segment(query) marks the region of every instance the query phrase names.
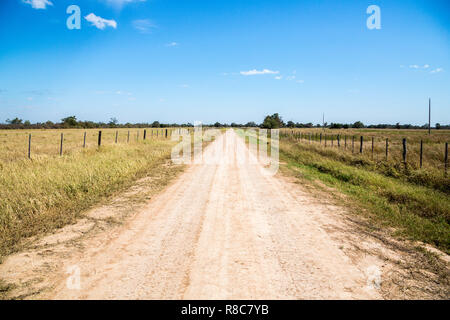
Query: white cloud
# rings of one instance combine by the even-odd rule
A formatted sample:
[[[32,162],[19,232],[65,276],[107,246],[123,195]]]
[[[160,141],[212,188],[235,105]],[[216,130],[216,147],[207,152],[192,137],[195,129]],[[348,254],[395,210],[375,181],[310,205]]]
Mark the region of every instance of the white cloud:
[[[102,0],[110,5],[118,9],[121,9],[124,5],[132,3],[142,2],[146,2],[146,0]]]
[[[290,76],[286,77],[286,80],[292,81],[290,80],[295,80],[296,76],[294,75],[295,76]]]
[[[241,71],[240,74],[246,76],[256,75],[273,74],[279,74],[279,71],[273,71],[268,69],[264,69],[259,71],[260,70],[252,69],[254,70],[245,71]]]
[[[116,27],[117,29],[117,24],[115,20],[108,20],[98,16],[92,13],[91,13],[86,16],[85,17],[86,20],[92,23],[92,25],[93,25],[99,29],[103,30],[105,27],[109,26],[115,29]]]
[[[281,80],[282,78],[282,76],[275,76],[276,81],[277,80]]]
[[[24,3],[29,4],[35,9],[46,9],[47,5],[51,6],[54,4],[48,0],[22,0]]]
[[[297,80],[296,82],[300,84],[303,84],[304,82],[304,80]]]
[[[442,68],[437,68],[431,71],[429,72],[433,74],[435,73],[439,73],[444,71],[444,69]]]
[[[168,47],[174,47],[180,45],[176,42],[171,42],[165,45]]]
[[[409,68],[412,69],[426,69],[430,68],[430,65],[428,64],[424,64],[422,67],[416,64],[412,65],[409,65]],[[403,68],[404,66],[402,65],[399,67]]]
[[[147,19],[140,19],[132,21],[132,24],[135,29],[142,33],[150,33],[153,28],[156,28],[156,26],[151,20]]]

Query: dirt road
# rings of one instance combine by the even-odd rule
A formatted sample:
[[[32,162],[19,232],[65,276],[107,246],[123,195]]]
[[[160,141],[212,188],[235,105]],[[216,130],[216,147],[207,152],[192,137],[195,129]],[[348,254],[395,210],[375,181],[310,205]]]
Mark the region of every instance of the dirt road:
[[[349,230],[340,208],[326,203],[314,197],[300,186],[281,177],[264,174],[266,169],[261,164],[236,162],[234,158],[248,151],[243,141],[231,130],[218,138],[205,151],[204,158],[217,157],[226,160],[218,164],[194,164],[160,195],[147,202],[145,206],[124,224],[109,232],[80,239],[77,244],[65,243],[60,235],[56,245],[42,249],[37,253],[24,253],[6,260],[0,267],[0,272],[10,278],[25,278],[36,291],[28,297],[59,299],[315,299],[355,299],[360,298],[377,299],[382,298],[376,283],[385,279],[386,265],[382,258],[354,248],[369,247],[384,251],[380,244]],[[68,287],[68,277],[76,276],[75,269],[80,271],[80,288]],[[28,262],[39,264],[33,268],[24,266]],[[42,283],[37,290],[34,283]]]

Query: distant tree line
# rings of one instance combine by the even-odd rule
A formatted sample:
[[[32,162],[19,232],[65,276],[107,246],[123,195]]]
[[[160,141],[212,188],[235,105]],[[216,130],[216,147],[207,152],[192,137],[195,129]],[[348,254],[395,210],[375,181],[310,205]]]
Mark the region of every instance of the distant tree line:
[[[83,128],[87,129],[94,128],[143,128],[182,127],[193,127],[192,123],[179,124],[177,123],[161,123],[157,121],[146,123],[121,123],[115,118],[111,118],[109,122],[105,122],[83,121],[77,120],[76,116],[69,116],[61,119],[61,122],[55,123],[51,121],[32,123],[30,121],[17,118],[11,120],[7,119],[5,124],[0,124],[0,129],[54,129],[77,128]],[[261,124],[253,122],[248,122],[245,124],[232,123],[230,124],[217,122],[213,124],[202,124],[206,127],[214,127],[218,128],[225,127],[257,127],[270,129],[283,128],[320,128],[341,129],[358,128],[395,129],[428,129],[428,123],[421,126],[416,125],[395,123],[395,125],[391,124],[364,125],[360,120],[349,124],[337,123],[325,124],[302,123],[290,121],[285,123],[277,112],[276,113],[271,115],[267,115]],[[432,128],[436,130],[443,129],[450,129],[450,125],[442,125],[437,123]]]
[[[69,116],[60,120],[62,122],[55,123],[51,121],[32,123],[28,120],[24,121],[22,119],[16,118],[11,120],[7,119],[5,124],[0,124],[0,129],[55,129],[78,128],[83,128],[87,129],[94,128],[147,128],[151,127],[155,128],[170,127],[193,127],[193,124],[189,123],[184,124],[168,123],[161,123],[157,121],[154,121],[150,123],[119,123],[116,118],[111,118],[109,122],[80,121],[74,116]]]

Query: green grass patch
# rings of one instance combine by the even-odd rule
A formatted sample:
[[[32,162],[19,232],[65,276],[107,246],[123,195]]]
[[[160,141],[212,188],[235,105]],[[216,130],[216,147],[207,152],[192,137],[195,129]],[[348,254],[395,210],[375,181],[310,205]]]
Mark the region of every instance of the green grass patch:
[[[450,198],[448,194],[427,186],[422,186],[375,171],[369,170],[363,165],[357,165],[339,161],[293,141],[282,139],[280,143],[280,159],[287,163],[288,168],[299,170],[306,179],[313,180],[319,180],[349,196],[356,212],[365,212],[378,227],[394,228],[397,236],[420,241],[431,244],[450,254]]]

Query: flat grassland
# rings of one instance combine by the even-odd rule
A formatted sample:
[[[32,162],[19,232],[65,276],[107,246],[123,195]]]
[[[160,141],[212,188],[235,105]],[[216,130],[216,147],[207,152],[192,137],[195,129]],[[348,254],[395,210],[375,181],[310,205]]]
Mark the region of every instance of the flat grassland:
[[[73,221],[83,210],[118,191],[130,186],[137,179],[150,175],[160,175],[170,169],[165,165],[170,158],[172,147],[177,143],[162,135],[162,129],[147,129],[147,140],[143,140],[143,129],[102,129],[102,146],[98,148],[98,130],[68,129],[64,130],[0,130],[0,257],[14,251],[23,238],[50,231]],[[28,140],[31,132],[31,159],[28,159]],[[60,157],[61,133],[63,133],[63,155]],[[83,149],[84,133],[86,131],[86,147]],[[160,183],[166,183],[163,178]],[[116,131],[118,136],[116,145]],[[130,135],[128,140],[128,130]]]
[[[358,213],[371,218],[372,227],[392,229],[398,236],[431,244],[448,253],[450,252],[450,177],[444,174],[445,142],[450,141],[450,130],[436,130],[430,135],[424,130],[382,130],[360,129],[356,130],[304,129],[282,129],[280,133],[280,157],[290,171],[306,181],[319,181],[344,193],[352,200],[349,204]],[[406,138],[407,153],[406,164],[403,160],[403,138]],[[363,135],[363,152],[360,154],[360,139]],[[420,165],[420,146],[422,140],[422,169]],[[388,156],[386,159],[386,138],[389,144]],[[338,147],[338,135],[341,143]],[[372,154],[372,137],[374,142]],[[325,136],[327,141],[325,147]]]

